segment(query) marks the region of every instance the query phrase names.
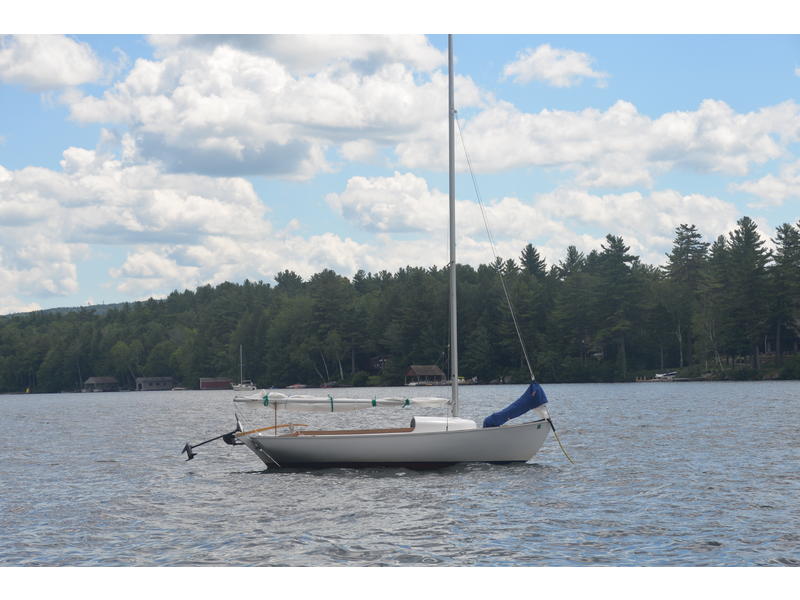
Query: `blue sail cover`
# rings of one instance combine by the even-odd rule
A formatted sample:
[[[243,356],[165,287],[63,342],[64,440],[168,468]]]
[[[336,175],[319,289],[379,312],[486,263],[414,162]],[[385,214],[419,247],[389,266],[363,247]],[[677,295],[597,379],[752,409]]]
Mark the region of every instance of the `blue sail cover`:
[[[502,410],[487,416],[483,423],[483,428],[500,426],[509,420],[519,416],[539,406],[547,403],[547,398],[543,389],[537,382],[533,381],[519,398],[514,402]]]

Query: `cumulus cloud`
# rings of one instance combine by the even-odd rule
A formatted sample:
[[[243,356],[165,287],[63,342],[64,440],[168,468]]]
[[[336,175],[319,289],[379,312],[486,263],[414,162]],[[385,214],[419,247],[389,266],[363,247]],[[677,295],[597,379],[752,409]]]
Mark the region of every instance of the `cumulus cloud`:
[[[123,79],[95,98],[72,88],[61,95],[77,122],[120,124],[119,133],[103,132],[97,149],[68,148],[58,170],[30,167],[18,170],[0,169],[0,285],[4,295],[0,309],[30,305],[22,296],[66,295],[78,291],[77,264],[95,252],[93,244],[123,246],[129,253],[109,271],[109,282],[131,297],[168,293],[171,289],[245,278],[268,278],[287,267],[306,277],[327,267],[348,275],[358,270],[392,270],[410,264],[443,266],[447,261],[447,195],[410,170],[446,170],[446,84],[442,54],[421,37],[343,36],[307,39],[302,36],[154,37],[155,59],[138,59]],[[525,243],[534,243],[552,265],[570,243],[585,251],[598,248],[606,233],[620,234],[646,262],[662,263],[674,226],[687,221],[712,236],[731,229],[738,215],[734,206],[713,197],[659,189],[659,176],[675,169],[746,176],[755,166],[786,157],[800,137],[800,106],[793,101],[740,114],[724,102],[706,99],[694,110],[669,112],[655,117],[641,114],[631,102],[619,101],[606,109],[523,111],[482,91],[467,77],[456,77],[456,95],[472,164],[478,173],[541,167],[563,177],[557,190],[532,198],[503,197],[489,200],[484,208],[502,258],[516,258]],[[331,210],[373,236],[357,240],[329,234],[307,237],[298,219],[276,232],[268,219],[268,198],[260,198],[241,175],[258,174],[302,180],[339,167],[342,161],[390,164],[395,174],[385,177],[352,177],[344,188],[325,197]],[[457,201],[459,261],[478,265],[493,259],[482,229],[482,214],[475,202]],[[797,195],[799,162],[774,175],[732,186],[775,206]],[[590,59],[555,53],[549,82],[593,78],[573,65]],[[0,53],[0,67],[20,38],[6,38]],[[649,187],[650,192],[600,193]],[[508,77],[523,78],[522,62]]]
[[[223,176],[261,175],[301,180],[338,169],[343,161],[373,163],[386,160],[396,169],[446,169],[445,77],[440,54],[424,38],[409,36],[324,36],[317,46],[304,36],[190,36],[155,38],[157,59],[138,59],[126,77],[100,96],[86,96],[75,90],[63,96],[73,118],[83,123],[111,123],[128,127],[125,156],[146,162],[158,161],[165,171]],[[654,118],[640,113],[632,103],[620,100],[605,110],[590,108],[575,111],[548,109],[530,114],[479,89],[470,78],[457,76],[455,81],[458,106],[466,116],[461,124],[476,172],[492,172],[537,166],[564,173],[573,183],[586,188],[654,187],[657,177],[674,169],[744,175],[754,166],[784,156],[788,145],[800,139],[800,108],[793,100],[747,113],[738,113],[722,100],[704,100],[695,111],[673,111]],[[585,56],[550,50],[564,83],[568,73],[590,75],[573,65],[588,64]]]
[[[425,179],[414,174],[396,172],[390,177],[354,177],[349,179],[343,193],[331,193],[325,198],[331,208],[346,219],[367,231],[378,234],[409,233],[447,235],[449,230],[449,194],[435,188],[431,189]],[[534,206],[521,202],[518,198],[504,197],[484,204],[483,212],[477,203],[458,199],[456,205],[457,232],[466,244],[469,236],[481,237],[485,231],[484,218],[491,231],[497,228],[503,231],[504,236],[522,239],[529,235],[532,222],[539,228],[546,228],[551,231],[563,229],[557,223],[547,220],[545,215]]]
[[[391,177],[354,177],[349,179],[345,190],[341,194],[331,193],[326,198],[329,205],[342,216],[366,230],[379,233],[400,232],[422,232],[441,229],[447,226],[448,212],[448,196],[436,190],[429,190],[426,180],[411,173],[403,174],[397,172]]]
[[[130,165],[92,150],[73,148],[65,150],[60,171],[30,167],[16,171],[0,168],[0,279],[4,292],[2,313],[33,305],[28,298],[78,293],[77,264],[109,244],[127,249],[127,256],[109,270],[107,283],[129,297],[140,298],[204,284],[248,278],[269,280],[286,267],[306,277],[327,267],[349,276],[361,268],[368,271],[395,270],[406,265],[443,266],[448,262],[447,194],[429,186],[426,180],[412,173],[395,173],[389,177],[352,177],[342,192],[326,197],[332,210],[375,236],[365,242],[330,233],[304,236],[299,222],[292,222],[282,231],[275,230],[267,219],[267,209],[249,182],[239,179],[165,173],[153,165]],[[525,244],[534,243],[551,265],[561,259],[564,249],[573,243],[586,252],[598,248],[606,233],[620,234],[645,261],[658,264],[671,246],[671,233],[679,223],[695,223],[703,233],[714,235],[732,229],[739,214],[734,206],[713,197],[671,191],[597,195],[578,188],[565,188],[529,199],[506,197],[485,201],[484,212],[501,258],[517,258]],[[492,261],[493,253],[483,228],[483,214],[475,202],[457,200],[458,261],[475,265]]]
[[[322,38],[321,45],[302,36],[251,38],[204,36],[197,38],[158,38],[159,58],[155,60],[138,59],[127,76],[99,97],[73,93],[63,96],[74,120],[86,123],[114,123],[128,126],[137,155],[144,160],[157,160],[169,171],[222,175],[264,175],[304,180],[331,169],[328,152],[337,149],[346,160],[369,160],[382,147],[390,147],[405,140],[428,136],[431,129],[446,131],[441,114],[446,114],[446,76],[437,68],[441,63],[441,54],[420,37],[367,36]],[[485,100],[469,78],[457,78],[461,106],[477,106]],[[290,58],[303,62],[305,68],[298,70]],[[302,61],[304,47],[310,57]],[[309,64],[320,68],[309,72]],[[443,111],[430,110],[439,104]],[[338,47],[343,54],[330,53]]]
[[[759,179],[730,185],[730,189],[737,191],[742,191],[759,197],[761,201],[748,204],[749,207],[758,208],[772,206],[780,206],[789,198],[800,198],[800,160],[791,164],[782,166],[778,175],[768,174]]]
[[[739,212],[735,205],[715,197],[698,194],[682,194],[674,190],[662,190],[644,194],[640,192],[598,195],[579,189],[560,189],[551,193],[538,196],[534,204],[540,211],[554,221],[571,224],[571,229],[583,229],[588,227],[602,238],[606,233],[621,235],[630,246],[633,252],[640,255],[645,262],[660,264],[664,261],[664,253],[671,247],[673,230],[682,223],[695,224],[705,236],[712,237],[735,228]]]
[[[0,276],[6,283],[3,290],[25,296],[57,296],[78,292],[77,262],[88,257],[92,244],[141,247],[182,248],[203,248],[216,237],[256,242],[271,234],[271,227],[265,219],[266,208],[255,193],[250,183],[240,179],[166,174],[151,165],[127,165],[91,150],[70,148],[64,152],[60,171],[31,167],[13,171],[0,166]],[[150,271],[142,270],[111,274],[119,277],[146,278],[159,268],[155,262]],[[194,284],[183,278],[175,282]]]
[[[347,63],[349,68],[362,72],[371,72],[390,62],[401,62],[419,71],[430,71],[446,65],[446,54],[433,47],[423,35],[178,35],[155,35],[150,37],[158,56],[166,56],[182,49],[198,49],[208,52],[223,44],[250,54],[272,57],[294,73],[305,74],[316,72],[337,63]]]
[[[368,139],[361,139],[343,143],[340,149],[340,153],[345,160],[353,162],[372,162],[377,155],[378,151],[377,145]]]
[[[608,77],[607,73],[596,71],[592,68],[593,58],[586,53],[570,50],[553,48],[548,44],[544,44],[534,49],[527,49],[518,53],[517,60],[506,65],[503,70],[504,77],[511,78],[517,83],[527,83],[531,81],[542,81],[549,85],[556,87],[570,87],[579,84],[585,78],[594,79],[599,87],[605,86],[605,81]]]
[[[280,270],[289,269],[306,278],[326,268],[351,276],[360,268],[376,270],[386,268],[387,261],[384,250],[376,250],[374,245],[360,243],[331,233],[305,237],[293,235],[276,236],[259,240],[217,236],[205,239],[202,245],[188,246],[165,245],[139,246],[128,255],[121,266],[111,270],[111,276],[117,280],[117,289],[123,293],[144,296],[153,292],[161,292],[208,283],[214,284],[248,278],[270,281]]]
[[[587,252],[598,248],[607,233],[621,235],[644,260],[653,264],[661,264],[672,243],[673,230],[681,223],[694,223],[705,235],[714,236],[732,229],[739,215],[736,206],[718,198],[699,194],[682,194],[673,190],[597,195],[578,188],[563,188],[527,200],[506,197],[484,202],[484,211],[474,202],[458,199],[456,208],[459,261],[477,264],[491,262],[493,256],[484,227],[484,215],[497,246],[497,254],[505,258],[516,258],[526,243],[535,244],[551,264],[561,259],[565,247],[573,244]],[[448,229],[448,198],[446,193],[430,188],[424,179],[410,173],[396,173],[391,177],[351,177],[344,192],[327,196],[328,204],[342,216],[365,230],[382,235],[388,241],[392,233],[420,235],[407,250],[415,254],[417,261],[407,264],[445,264]],[[440,263],[433,262],[434,256],[439,257]],[[393,245],[391,253],[400,252]]]
[[[800,139],[800,105],[790,101],[748,113],[738,113],[722,101],[704,100],[695,111],[679,111],[666,113],[655,119],[642,114],[629,102],[619,101],[604,111],[592,108],[577,111],[545,110],[535,114],[523,112],[508,102],[496,102],[461,124],[474,170],[478,172],[494,172],[537,166],[563,171],[571,175],[574,183],[586,187],[618,188],[636,186],[652,186],[659,175],[677,169],[704,173],[745,174],[754,166],[785,155],[789,144]],[[446,157],[442,152],[442,139],[432,137],[398,145],[399,158],[406,168],[418,168],[433,165],[443,168]]]
[[[79,293],[77,263],[94,258],[104,247],[113,246],[125,250],[127,256],[109,269],[106,285],[131,298],[144,298],[178,289],[247,278],[269,280],[286,267],[306,277],[327,267],[352,276],[360,268],[374,270],[399,268],[405,259],[423,265],[431,260],[413,241],[384,238],[369,244],[333,234],[303,235],[299,221],[293,219],[283,231],[276,231],[268,219],[268,208],[247,180],[167,173],[150,164],[129,164],[92,149],[70,148],[64,152],[60,170],[29,167],[14,171],[0,166],[0,282],[4,294],[0,301],[0,314],[39,306],[24,299],[67,295]],[[442,242],[439,252],[444,259],[447,244]]]
[[[35,302],[29,303],[22,303],[17,298],[10,296],[0,296],[0,314],[7,315],[7,314],[24,313],[41,310],[42,308],[40,304]]]
[[[63,35],[20,35],[0,37],[0,81],[7,83],[21,85],[32,91],[44,91],[79,85],[98,80],[103,74],[103,66],[88,44],[80,42]]]
[[[371,161],[383,147],[446,130],[442,117],[430,108],[440,104],[445,112],[446,76],[441,72],[445,55],[420,36],[154,36],[157,60],[137,60],[127,77],[98,97],[72,92],[62,97],[77,121],[128,125],[133,153],[142,160],[158,160],[167,170],[215,175],[263,175],[303,179],[331,170],[328,151],[335,149],[347,161]],[[485,100],[469,78],[456,78],[461,107],[477,106]]]

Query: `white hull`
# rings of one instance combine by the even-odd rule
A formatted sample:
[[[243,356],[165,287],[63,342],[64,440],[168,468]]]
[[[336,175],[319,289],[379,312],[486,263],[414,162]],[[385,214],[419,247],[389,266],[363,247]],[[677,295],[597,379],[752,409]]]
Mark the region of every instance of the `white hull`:
[[[550,426],[545,420],[515,425],[454,431],[315,435],[310,431],[298,436],[268,433],[247,435],[240,438],[268,467],[306,466],[355,466],[386,465],[427,467],[466,462],[523,462],[532,458],[545,442]]]

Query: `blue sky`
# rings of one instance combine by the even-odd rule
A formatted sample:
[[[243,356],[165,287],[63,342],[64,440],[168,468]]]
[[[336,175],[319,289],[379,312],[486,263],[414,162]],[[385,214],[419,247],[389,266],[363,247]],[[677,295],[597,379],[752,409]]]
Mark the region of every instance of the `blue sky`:
[[[327,267],[349,277],[359,269],[393,271],[405,265],[442,266],[447,262],[446,115],[446,35],[352,35],[311,24],[312,35],[225,36],[104,34],[103,23],[85,28],[68,19],[37,26],[35,16],[27,15],[0,40],[0,313],[133,300],[221,281],[265,280],[287,267],[306,277]],[[500,256],[516,259],[526,243],[533,243],[553,265],[572,243],[585,253],[599,247],[607,233],[619,234],[646,263],[661,264],[678,224],[694,223],[708,241],[731,230],[740,216],[754,217],[765,239],[782,223],[800,219],[800,35],[654,35],[456,34],[456,100],[460,122]],[[476,265],[493,260],[462,155],[458,158],[459,261]],[[216,30],[173,16],[158,23],[156,31]],[[603,31],[600,27],[555,27],[560,31]],[[461,24],[464,31],[496,30],[490,19],[484,28]],[[355,26],[357,32],[385,31],[368,23]],[[613,31],[655,31],[631,24]],[[438,19],[420,28],[443,30]],[[63,35],[69,30],[91,31],[89,35]],[[403,18],[397,26],[414,31]]]

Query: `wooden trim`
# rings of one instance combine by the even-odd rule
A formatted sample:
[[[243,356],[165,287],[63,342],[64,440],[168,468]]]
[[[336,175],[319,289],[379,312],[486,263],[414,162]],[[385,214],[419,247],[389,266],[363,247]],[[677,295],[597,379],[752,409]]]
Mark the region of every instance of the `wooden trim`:
[[[259,432],[270,430],[277,428],[290,427],[306,427],[309,425],[303,424],[289,423],[291,424],[283,424],[260,428],[242,432],[237,432],[235,437],[239,437]]]
[[[374,434],[405,433],[413,432],[414,428],[409,427],[405,428],[370,429],[340,430],[310,430],[293,432],[290,436],[308,436],[341,435]]]

